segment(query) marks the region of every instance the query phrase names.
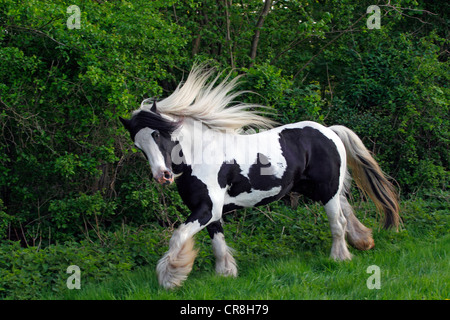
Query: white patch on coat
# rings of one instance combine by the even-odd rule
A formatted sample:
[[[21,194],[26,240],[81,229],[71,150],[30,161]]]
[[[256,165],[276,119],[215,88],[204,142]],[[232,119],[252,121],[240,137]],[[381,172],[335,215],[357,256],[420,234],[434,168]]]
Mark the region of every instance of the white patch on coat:
[[[246,207],[252,207],[264,199],[277,195],[281,192],[281,186],[273,188],[269,190],[260,190],[252,189],[251,192],[244,192],[234,197],[229,196],[226,192],[224,204],[235,204],[239,206]]]

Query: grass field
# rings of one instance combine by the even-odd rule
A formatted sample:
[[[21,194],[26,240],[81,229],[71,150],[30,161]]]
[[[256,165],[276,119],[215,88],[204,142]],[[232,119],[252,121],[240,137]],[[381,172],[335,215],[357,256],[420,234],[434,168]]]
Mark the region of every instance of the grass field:
[[[257,259],[247,263],[243,257],[238,260],[239,270],[239,278],[225,278],[217,275],[211,270],[201,270],[201,266],[194,269],[184,286],[176,290],[168,291],[161,289],[158,285],[154,266],[142,267],[116,278],[100,282],[82,283],[82,290],[66,290],[57,295],[49,294],[43,299],[131,299],[136,300],[177,299],[268,299],[275,299],[450,299],[450,278],[448,253],[450,246],[450,234],[432,241],[416,240],[408,237],[390,244],[391,235],[383,231],[374,234],[377,244],[375,249],[367,252],[352,251],[354,256],[351,262],[335,262],[328,258],[328,251],[322,250],[316,251],[304,250],[291,257]],[[369,289],[366,282],[374,274],[366,269],[373,265],[379,266],[380,289]]]

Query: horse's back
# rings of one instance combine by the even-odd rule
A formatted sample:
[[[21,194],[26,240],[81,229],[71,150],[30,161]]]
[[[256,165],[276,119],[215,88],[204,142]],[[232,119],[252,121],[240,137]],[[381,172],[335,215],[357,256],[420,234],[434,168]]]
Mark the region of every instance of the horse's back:
[[[339,190],[342,160],[342,151],[338,145],[340,140],[331,130],[315,122],[305,121],[286,125],[261,133],[241,138],[247,141],[246,148],[233,149],[241,154],[228,159],[221,167],[218,175],[220,187],[226,188],[225,206],[230,209],[262,205],[279,199],[291,191],[299,192],[314,200],[326,202]],[[246,158],[251,162],[235,161],[242,158]]]

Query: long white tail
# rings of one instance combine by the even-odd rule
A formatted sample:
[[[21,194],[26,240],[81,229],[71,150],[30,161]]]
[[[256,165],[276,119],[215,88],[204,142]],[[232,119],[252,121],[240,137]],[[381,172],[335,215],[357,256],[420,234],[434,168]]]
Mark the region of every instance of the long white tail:
[[[353,178],[360,189],[369,196],[379,210],[384,213],[384,228],[387,229],[393,226],[397,231],[400,220],[399,213],[398,196],[393,186],[388,180],[378,164],[364,145],[360,138],[351,130],[343,126],[337,125],[328,127],[339,136],[345,147],[347,155],[347,163],[351,170]]]

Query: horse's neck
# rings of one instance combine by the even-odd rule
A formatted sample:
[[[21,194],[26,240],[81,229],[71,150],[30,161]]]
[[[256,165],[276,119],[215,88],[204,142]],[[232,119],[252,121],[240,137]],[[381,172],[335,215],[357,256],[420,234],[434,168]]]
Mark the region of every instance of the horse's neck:
[[[223,152],[225,144],[238,135],[232,132],[234,131],[227,132],[210,129],[200,121],[189,118],[185,118],[181,127],[173,134],[172,139],[178,141],[184,157],[185,164],[190,165],[207,163],[214,156],[220,157]]]

